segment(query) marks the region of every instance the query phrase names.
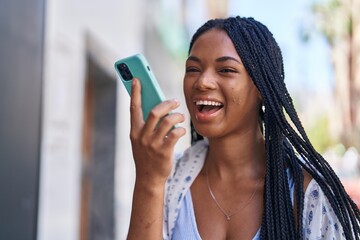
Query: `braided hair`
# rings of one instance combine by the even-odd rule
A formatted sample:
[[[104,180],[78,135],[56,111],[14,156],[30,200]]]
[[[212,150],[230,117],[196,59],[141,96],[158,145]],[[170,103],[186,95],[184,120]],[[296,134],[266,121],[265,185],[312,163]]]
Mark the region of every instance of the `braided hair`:
[[[263,122],[266,154],[266,169],[264,199],[264,210],[260,235],[262,239],[303,239],[302,213],[304,208],[304,178],[302,169],[306,170],[317,182],[328,199],[343,228],[346,239],[359,239],[360,233],[360,212],[356,205],[347,194],[338,177],[328,163],[314,148],[310,142],[301,123],[285,84],[283,63],[281,51],[272,34],[266,26],[252,18],[238,17],[232,17],[225,19],[215,19],[207,21],[193,36],[190,43],[189,54],[197,38],[207,31],[214,28],[224,30],[230,38],[247,71],[263,98],[264,112],[261,111],[260,116]],[[295,184],[295,197],[298,211],[294,214],[288,183],[287,168],[291,171]],[[195,129],[191,122],[191,139],[193,143],[203,138]],[[286,114],[291,121],[287,121]]]

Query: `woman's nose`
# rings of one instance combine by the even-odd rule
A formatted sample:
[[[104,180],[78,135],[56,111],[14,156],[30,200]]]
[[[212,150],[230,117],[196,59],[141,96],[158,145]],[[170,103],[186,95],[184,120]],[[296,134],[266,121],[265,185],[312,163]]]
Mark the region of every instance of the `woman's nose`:
[[[196,89],[203,91],[210,90],[212,90],[216,88],[216,83],[215,78],[212,74],[204,72],[200,75],[195,84]]]

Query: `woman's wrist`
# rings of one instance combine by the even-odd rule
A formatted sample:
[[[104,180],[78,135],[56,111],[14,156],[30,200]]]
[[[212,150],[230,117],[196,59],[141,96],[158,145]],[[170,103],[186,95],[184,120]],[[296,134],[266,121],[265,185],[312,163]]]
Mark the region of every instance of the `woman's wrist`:
[[[154,195],[164,194],[165,182],[167,180],[158,180],[146,178],[136,178],[135,183],[135,191],[139,191],[147,194]]]
[[[131,218],[129,230],[127,239],[162,239],[163,210],[164,204],[164,184],[159,183],[155,184],[151,181],[147,180],[144,178],[136,178],[133,199],[132,213]]]

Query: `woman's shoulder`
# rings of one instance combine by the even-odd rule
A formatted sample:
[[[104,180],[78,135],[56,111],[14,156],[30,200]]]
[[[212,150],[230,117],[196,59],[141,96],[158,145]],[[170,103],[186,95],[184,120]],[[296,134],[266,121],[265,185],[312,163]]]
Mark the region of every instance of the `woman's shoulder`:
[[[169,176],[171,177],[178,172],[179,172],[179,170],[183,171],[190,168],[190,169],[202,167],[206,154],[208,148],[208,144],[206,140],[202,140],[197,142],[193,145],[189,147],[182,153],[175,153],[174,156],[174,160],[175,160],[172,174]]]
[[[163,233],[164,239],[171,239],[173,229],[177,220],[180,208],[183,200],[191,185],[199,173],[204,163],[208,144],[204,141],[199,141],[192,146],[185,150],[183,154],[175,156],[175,161],[173,169],[166,183],[165,190],[164,218],[164,222]]]
[[[303,220],[304,238],[307,239],[345,239],[342,227],[328,199],[318,183],[315,179],[304,176],[304,187],[307,180],[309,181],[306,188],[304,202]]]
[[[303,183],[304,189],[304,191],[305,193],[310,183],[313,179],[313,178],[307,171],[303,169],[302,172],[303,172],[304,180],[304,185]]]

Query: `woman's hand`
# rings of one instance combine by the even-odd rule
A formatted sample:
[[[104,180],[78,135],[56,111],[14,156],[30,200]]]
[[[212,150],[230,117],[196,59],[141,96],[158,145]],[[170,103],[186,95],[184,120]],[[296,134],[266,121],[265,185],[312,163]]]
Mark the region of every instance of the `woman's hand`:
[[[150,113],[144,123],[141,105],[141,86],[138,79],[133,79],[131,97],[131,104],[130,108],[131,118],[131,128],[130,135],[133,153],[136,169],[136,178],[133,199],[132,210],[129,230],[127,239],[162,239],[164,195],[165,182],[172,169],[174,146],[180,137],[185,134],[185,129],[181,127],[173,128],[174,125],[184,121],[184,116],[179,113],[169,113],[179,106],[179,102],[174,100],[169,100],[161,103],[154,108]]]
[[[185,133],[185,129],[181,127],[172,128],[173,126],[184,121],[184,115],[179,113],[174,113],[168,114],[179,106],[178,100],[167,100],[154,107],[149,114],[148,119],[144,123],[141,102],[141,85],[139,79],[133,79],[131,95],[131,104],[130,108],[131,120],[131,128],[130,135],[133,153],[136,169],[136,181],[148,184],[154,184],[153,186],[160,184],[164,184],[171,171],[173,161],[174,147],[176,143]]]

